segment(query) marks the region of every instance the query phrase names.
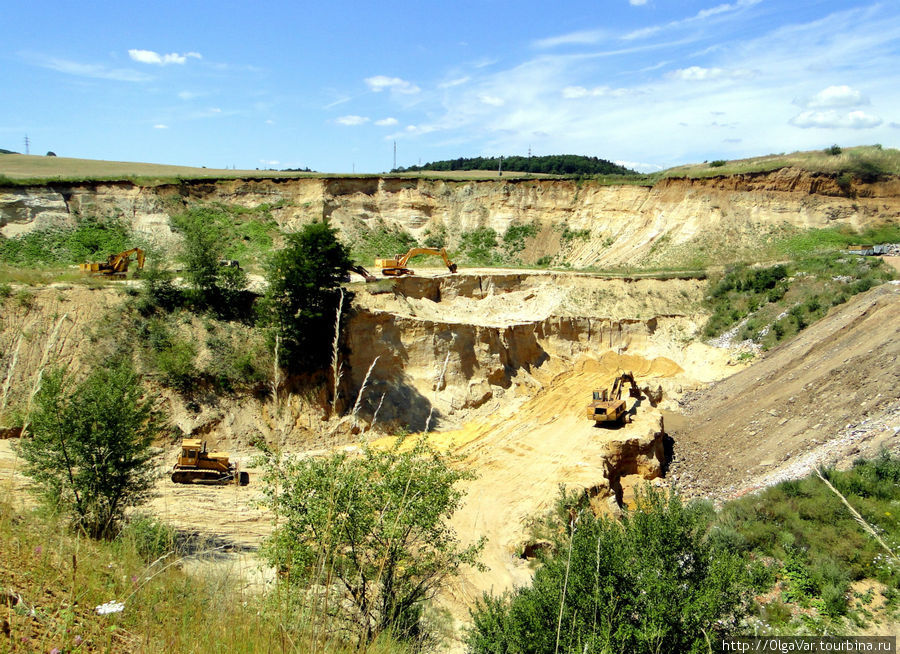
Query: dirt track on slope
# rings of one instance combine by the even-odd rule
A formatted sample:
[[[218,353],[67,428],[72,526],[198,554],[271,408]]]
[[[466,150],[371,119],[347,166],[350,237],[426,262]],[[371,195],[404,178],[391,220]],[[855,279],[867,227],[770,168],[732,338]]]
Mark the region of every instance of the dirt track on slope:
[[[875,455],[882,446],[896,451],[900,442],[900,286],[896,281],[876,288],[835,309],[821,321],[806,329],[796,338],[768,353],[760,362],[702,391],[684,395],[682,416],[670,416],[666,426],[676,442],[669,480],[685,494],[724,499],[773,483],[807,474],[817,465],[847,465],[854,457]]]

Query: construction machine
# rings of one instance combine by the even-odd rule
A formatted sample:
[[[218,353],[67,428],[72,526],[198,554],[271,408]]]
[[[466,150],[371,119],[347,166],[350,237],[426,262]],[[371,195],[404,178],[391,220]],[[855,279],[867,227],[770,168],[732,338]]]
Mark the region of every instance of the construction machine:
[[[451,273],[457,273],[457,265],[451,262],[444,248],[433,248],[413,247],[406,254],[400,255],[399,254],[392,258],[375,258],[375,266],[382,268],[382,274],[386,276],[396,276],[411,275],[415,272],[407,268],[406,265],[411,258],[422,254],[427,254],[441,257]]]
[[[587,407],[587,417],[595,421],[595,425],[610,424],[624,424],[627,414],[626,402],[621,396],[626,383],[630,384],[629,395],[634,398],[640,398],[641,392],[631,372],[627,372],[618,376],[614,381],[610,389],[593,390],[593,401]]]
[[[145,259],[145,255],[143,250],[139,248],[134,248],[115,254],[109,255],[106,262],[94,263],[83,263],[79,265],[82,272],[102,275],[107,276],[118,276],[123,277],[127,273],[132,256],[136,257],[139,271],[144,267]]]
[[[171,474],[172,482],[179,483],[223,484],[236,483],[242,486],[249,484],[249,474],[244,471],[239,471],[236,465],[230,462],[228,452],[207,452],[206,442],[196,439],[191,438],[182,440],[182,450]]]

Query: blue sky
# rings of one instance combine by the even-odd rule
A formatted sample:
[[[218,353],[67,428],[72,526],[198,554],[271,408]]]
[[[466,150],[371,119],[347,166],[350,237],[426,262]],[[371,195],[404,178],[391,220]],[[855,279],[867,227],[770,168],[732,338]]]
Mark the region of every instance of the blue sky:
[[[391,169],[396,141],[398,166],[463,156],[570,153],[597,156],[649,171],[689,162],[843,145],[871,144],[898,147],[900,129],[900,2],[840,0],[582,0],[556,3],[527,0],[458,0],[454,2],[168,2],[53,2],[13,0],[3,8],[4,37],[0,50],[0,147],[23,152],[26,133],[34,155],[51,150],[62,156],[216,167],[308,167],[325,172],[379,172]]]

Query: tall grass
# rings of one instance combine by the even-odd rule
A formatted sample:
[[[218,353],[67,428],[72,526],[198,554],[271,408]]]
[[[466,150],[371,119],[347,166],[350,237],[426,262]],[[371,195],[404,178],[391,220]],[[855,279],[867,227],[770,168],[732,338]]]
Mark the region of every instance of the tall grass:
[[[114,542],[94,541],[70,532],[52,516],[24,510],[15,510],[7,503],[0,503],[0,578],[13,606],[0,608],[0,619],[9,623],[9,637],[0,634],[1,643],[11,652],[86,651],[128,652],[231,653],[306,652],[341,653],[358,651],[355,647],[319,630],[307,619],[295,595],[277,588],[268,592],[252,592],[235,565],[222,564],[201,566],[203,573],[187,574],[182,566],[190,558],[203,559],[204,544],[193,543],[197,553],[169,550],[168,556],[148,563],[144,542],[127,530]],[[363,650],[375,654],[408,651],[388,637],[382,637]],[[125,604],[121,612],[98,616],[95,607],[114,600]]]

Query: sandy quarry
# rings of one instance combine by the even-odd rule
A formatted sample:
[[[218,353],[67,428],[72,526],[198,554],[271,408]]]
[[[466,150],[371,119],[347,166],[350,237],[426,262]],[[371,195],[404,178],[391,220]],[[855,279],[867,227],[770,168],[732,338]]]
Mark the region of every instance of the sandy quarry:
[[[598,511],[615,511],[644,480],[674,485],[686,493],[720,499],[809,470],[798,462],[838,462],[883,446],[896,447],[900,421],[898,348],[900,344],[900,285],[885,284],[831,311],[829,316],[749,367],[735,364],[735,352],[698,343],[693,337],[703,318],[696,308],[705,288],[700,280],[633,281],[517,271],[451,276],[437,271],[370,293],[363,284],[354,284],[356,315],[349,324],[346,395],[355,399],[371,361],[379,357],[361,402],[363,422],[370,419],[377,399],[383,396],[383,414],[429,425],[429,439],[439,448],[457,453],[478,478],[466,484],[466,501],[452,521],[464,542],[486,536],[485,572],[467,570],[441,600],[459,619],[482,590],[497,592],[528,582],[531,571],[519,554],[526,539],[525,520],[553,505],[559,483],[586,490]],[[164,475],[179,447],[172,442],[160,448],[158,494],[146,509],[181,529],[202,535],[228,556],[219,558],[250,580],[262,581],[253,552],[272,529],[271,516],[257,504],[262,496],[257,469],[248,487],[174,486]],[[314,453],[386,436],[375,430],[353,436],[298,402],[286,401],[287,416],[274,426],[272,407],[261,400],[222,398],[196,412],[174,412],[184,432],[203,434],[215,448],[224,447],[248,470],[254,452],[248,443],[259,434],[276,440],[290,451]],[[87,344],[82,330],[116,299],[114,292],[49,288],[30,312],[6,311],[2,336],[31,331],[42,336],[22,343],[13,382],[28,389],[40,361],[49,355],[75,363]],[[632,370],[641,384],[664,389],[664,401],[658,409],[641,400],[632,423],[618,429],[596,427],[583,416],[592,389],[605,387],[622,370]],[[28,502],[13,440],[0,440],[0,488],[20,502]],[[673,436],[675,458],[665,477],[664,431]],[[0,344],[12,352],[16,339]]]

